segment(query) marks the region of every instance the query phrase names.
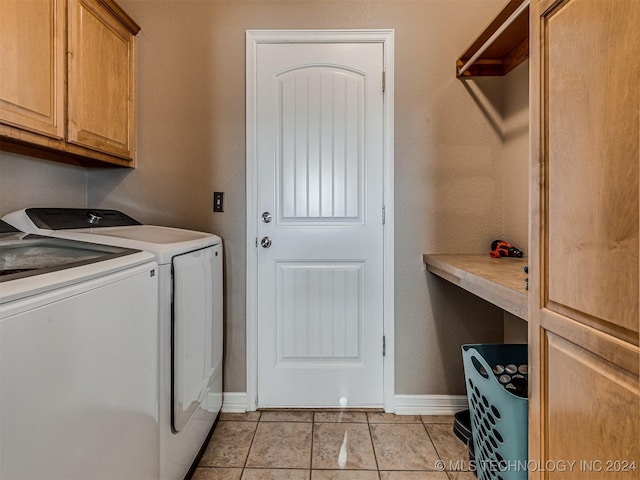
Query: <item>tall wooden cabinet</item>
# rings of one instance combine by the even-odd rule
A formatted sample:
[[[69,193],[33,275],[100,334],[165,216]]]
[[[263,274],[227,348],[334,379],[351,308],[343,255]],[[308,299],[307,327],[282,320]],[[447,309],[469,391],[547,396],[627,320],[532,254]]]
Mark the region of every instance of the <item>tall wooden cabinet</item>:
[[[543,466],[566,461],[578,462],[568,471],[543,472],[541,468],[531,470],[529,478],[604,479],[635,479],[640,477],[639,296],[640,34],[640,3],[636,0],[532,0],[530,32],[531,112],[531,210],[529,296],[530,391],[530,459]]]
[[[135,36],[141,28],[112,0],[1,0],[0,5],[0,141],[2,149],[85,165],[110,165],[135,166]]]

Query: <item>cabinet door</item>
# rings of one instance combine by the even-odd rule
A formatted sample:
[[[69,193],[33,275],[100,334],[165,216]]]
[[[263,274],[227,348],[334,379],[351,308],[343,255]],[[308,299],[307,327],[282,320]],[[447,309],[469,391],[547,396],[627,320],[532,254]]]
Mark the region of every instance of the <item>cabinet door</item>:
[[[2,123],[55,138],[62,139],[64,135],[64,91],[65,5],[64,0],[1,0],[0,9],[0,119]]]
[[[134,99],[135,90],[134,61],[134,35],[97,0],[69,0],[68,48],[69,52],[68,105],[68,125],[67,138],[68,142],[125,158],[135,158],[135,122]]]
[[[530,478],[582,478],[636,479],[640,468],[639,309],[639,171],[640,43],[640,3],[636,0],[533,0],[531,14],[531,92],[532,192],[531,201],[529,326],[530,344],[530,458],[549,470],[560,462],[577,462],[564,471],[531,471]]]

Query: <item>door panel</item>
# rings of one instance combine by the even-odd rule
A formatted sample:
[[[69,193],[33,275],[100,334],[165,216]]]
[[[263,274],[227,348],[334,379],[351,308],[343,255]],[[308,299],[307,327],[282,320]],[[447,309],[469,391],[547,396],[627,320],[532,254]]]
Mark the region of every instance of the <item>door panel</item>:
[[[316,264],[304,262],[278,262],[278,289],[280,293],[277,311],[278,325],[278,362],[276,366],[312,363],[317,366],[323,364],[363,362],[362,354],[363,340],[363,263],[346,262],[331,264],[325,262]]]
[[[273,213],[273,221],[266,223],[258,219],[259,240],[268,236],[272,242],[269,248],[258,247],[258,406],[339,406],[346,401],[349,405],[382,406],[383,262],[383,143],[382,44],[354,44],[262,44],[258,46],[257,81],[258,210]]]
[[[65,66],[64,51],[65,47],[64,30],[66,9],[63,0],[48,0],[32,1],[4,0],[0,6],[0,56],[2,63],[0,70],[0,121],[54,138],[64,138],[64,72]]]
[[[135,87],[134,67],[135,63],[135,39],[129,30],[112,16],[101,4],[91,0],[70,0],[69,7],[68,45],[69,51],[69,91],[74,93],[68,98],[68,142],[129,159],[135,158],[135,113],[134,109]]]
[[[577,461],[571,472],[551,472],[548,478],[583,479],[590,469],[608,479],[629,479],[637,475],[638,461],[640,457],[640,445],[638,441],[638,413],[640,409],[640,396],[637,367],[633,373],[623,370],[592,353],[552,333],[547,333],[548,348],[546,363],[548,367],[548,399],[549,418],[548,447],[551,461]],[[594,439],[592,443],[586,444],[582,439]],[[632,470],[634,460],[636,471]]]
[[[546,23],[547,41],[545,52],[548,76],[547,126],[548,130],[548,173],[547,282],[549,307],[638,344],[638,302],[630,303],[625,300],[638,296],[639,243],[638,188],[639,146],[640,62],[630,52],[640,51],[640,35],[635,31],[640,20],[639,9],[630,7],[633,2],[618,1],[614,9],[608,1],[571,0],[548,16]]]
[[[361,221],[362,205],[363,143],[364,130],[359,128],[362,124],[364,104],[364,75],[344,69],[311,65],[278,75],[279,89],[279,103],[277,123],[282,129],[278,137],[279,160],[278,169],[279,191],[279,220],[288,222],[336,220]]]

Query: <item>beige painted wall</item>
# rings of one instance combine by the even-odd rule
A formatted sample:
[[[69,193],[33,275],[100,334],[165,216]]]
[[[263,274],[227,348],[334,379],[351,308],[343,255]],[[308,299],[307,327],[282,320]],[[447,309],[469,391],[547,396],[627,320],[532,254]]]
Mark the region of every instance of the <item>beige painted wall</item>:
[[[0,151],[0,215],[22,208],[47,206],[60,207],[82,207],[87,205],[87,173],[85,169],[63,164],[42,160]]]
[[[490,242],[506,233],[506,212],[502,208],[507,178],[502,174],[504,144],[505,79],[493,78],[463,83],[454,78],[454,59],[502,6],[506,0],[326,0],[248,1],[236,0],[118,0],[143,29],[138,36],[138,168],[134,170],[88,170],[88,206],[123,209],[144,222],[206,230],[220,234],[225,242],[226,303],[225,308],[225,391],[245,391],[245,167],[244,35],[246,29],[391,28],[396,29],[395,98],[396,385],[397,394],[462,394],[464,390],[460,352],[461,343],[502,341],[503,316],[500,310],[425,271],[422,253],[486,253]],[[212,191],[225,191],[226,212],[213,214],[212,210]],[[65,185],[56,172],[43,169],[44,174]],[[2,178],[2,187],[11,189],[11,178]],[[77,180],[78,192],[85,187]]]
[[[504,124],[503,149],[503,170],[504,198],[505,207],[503,212],[504,224],[504,239],[522,250],[528,254],[528,225],[529,159],[529,104],[528,93],[529,79],[528,60],[511,72],[505,77],[503,118]]]
[[[526,61],[511,72],[505,78],[504,84],[503,129],[503,164],[504,206],[503,210],[504,226],[504,239],[528,254],[528,203],[529,181],[528,171],[529,167],[529,112],[528,89],[529,83],[528,70],[529,62]],[[504,342],[509,343],[526,343],[528,337],[527,322],[506,312],[504,316]],[[527,275],[523,272],[523,282]]]

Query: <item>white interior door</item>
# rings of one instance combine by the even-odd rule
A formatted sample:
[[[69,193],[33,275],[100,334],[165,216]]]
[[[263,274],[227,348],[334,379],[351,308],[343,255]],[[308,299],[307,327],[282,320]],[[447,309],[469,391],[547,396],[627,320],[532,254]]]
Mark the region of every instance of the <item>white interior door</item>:
[[[257,240],[258,406],[383,406],[383,184],[383,119],[383,43],[324,43],[288,44],[261,44],[257,46],[256,89],[257,201],[258,215]]]

